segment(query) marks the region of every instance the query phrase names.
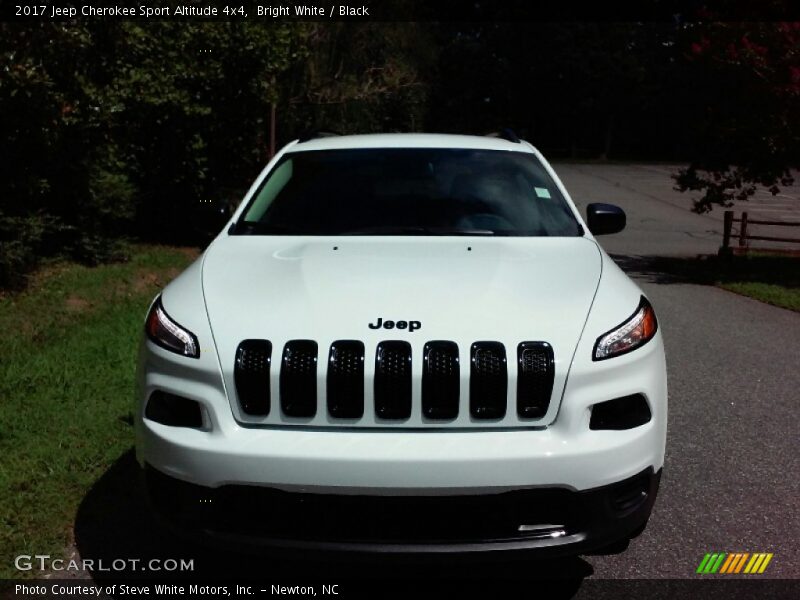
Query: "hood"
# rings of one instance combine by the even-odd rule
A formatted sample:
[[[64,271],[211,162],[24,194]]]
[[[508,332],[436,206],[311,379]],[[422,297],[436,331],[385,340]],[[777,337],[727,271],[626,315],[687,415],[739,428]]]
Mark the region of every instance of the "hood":
[[[586,320],[601,274],[602,257],[594,241],[584,238],[339,237],[224,236],[208,249],[203,268],[203,288],[212,330],[224,373],[229,376],[238,343],[246,339],[267,339],[273,343],[273,374],[285,341],[305,338],[319,342],[319,362],[324,365],[329,345],[334,340],[362,340],[368,350],[382,340],[408,340],[417,355],[426,341],[451,340],[459,343],[462,364],[468,365],[469,346],[476,341],[499,341],[506,345],[509,369],[516,364],[516,346],[523,341],[546,341],[552,345],[557,365],[553,399],[560,398],[570,362]],[[397,325],[387,330],[387,321]]]

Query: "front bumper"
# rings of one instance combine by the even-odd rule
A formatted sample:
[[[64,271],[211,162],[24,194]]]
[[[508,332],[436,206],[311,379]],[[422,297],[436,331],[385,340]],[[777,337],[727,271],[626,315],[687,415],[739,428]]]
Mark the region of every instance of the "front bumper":
[[[234,485],[211,488],[188,483],[168,476],[147,465],[143,473],[149,500],[159,516],[185,536],[227,547],[348,552],[425,554],[523,550],[551,556],[584,553],[631,537],[646,524],[655,501],[661,474],[650,469],[615,484],[578,492],[554,487],[528,489],[494,494],[445,496],[383,496],[315,494],[283,491],[265,487]]]
[[[560,423],[543,430],[453,431],[365,431],[244,428],[235,425],[227,430],[216,429],[209,431],[163,425],[142,417],[137,423],[137,459],[173,477],[210,488],[230,484],[267,486],[288,491],[346,494],[409,495],[444,495],[494,493],[543,486],[583,490],[619,482],[648,468],[660,469],[663,463],[663,429],[656,419],[642,426],[622,431],[589,431],[587,413],[585,430],[577,432]]]
[[[244,425],[234,418],[215,353],[202,351],[200,359],[186,359],[144,342],[137,379],[136,446],[138,462],[151,470],[149,488],[159,511],[188,530],[235,544],[254,540],[285,547],[417,552],[531,548],[564,553],[581,552],[622,539],[645,523],[654,501],[665,450],[667,401],[663,346],[659,333],[653,340],[635,352],[601,363],[591,363],[591,340],[577,351],[556,419],[546,427],[479,429],[311,427],[297,424],[285,427]],[[595,403],[640,393],[650,406],[652,418],[647,424],[624,430],[590,430],[590,419]],[[198,403],[204,415],[202,428],[172,427],[146,418],[145,405],[155,390],[173,393]],[[383,514],[374,530],[353,537],[353,527],[330,531],[318,521],[341,504],[347,520],[348,507],[360,507],[356,514]],[[385,538],[387,524],[396,523],[403,534],[417,530],[407,514],[466,526],[464,535],[428,526],[415,535]],[[640,483],[639,501],[621,511],[609,504],[633,477]],[[290,530],[276,531],[268,525],[288,505],[296,518]],[[465,525],[484,522],[482,515],[509,515],[498,531]],[[160,496],[157,490],[164,481],[170,493]],[[316,510],[293,512],[296,503]],[[521,524],[534,526],[524,535],[518,529]],[[303,533],[301,525],[308,520],[312,531]],[[450,515],[457,508],[464,516],[456,519]],[[561,526],[549,532],[540,525]],[[169,497],[183,500],[171,506]],[[201,324],[188,323],[197,332]],[[253,515],[238,522],[238,515]],[[550,510],[563,505],[565,512]],[[563,535],[548,535],[563,529]]]

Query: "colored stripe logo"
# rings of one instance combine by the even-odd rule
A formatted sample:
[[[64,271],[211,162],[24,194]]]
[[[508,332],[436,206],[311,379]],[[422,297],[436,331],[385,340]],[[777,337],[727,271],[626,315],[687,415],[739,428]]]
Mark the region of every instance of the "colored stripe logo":
[[[713,553],[706,553],[704,557],[697,568],[696,573],[701,574],[737,574],[741,573],[748,574],[760,574],[764,573],[773,556],[773,553],[734,553],[717,552]]]

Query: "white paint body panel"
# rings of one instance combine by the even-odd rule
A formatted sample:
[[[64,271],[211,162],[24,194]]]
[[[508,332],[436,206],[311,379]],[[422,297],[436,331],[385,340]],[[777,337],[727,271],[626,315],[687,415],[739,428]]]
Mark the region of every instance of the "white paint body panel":
[[[631,316],[643,293],[597,245],[590,234],[573,238],[228,236],[224,230],[201,258],[163,291],[162,302],[169,315],[197,336],[202,351],[199,360],[178,356],[145,340],[141,348],[137,387],[137,459],[173,477],[211,487],[235,483],[331,493],[412,494],[484,493],[537,486],[558,486],[583,490],[619,481],[650,467],[658,471],[663,464],[666,433],[667,389],[663,344],[660,330],[650,342],[628,354],[596,363],[591,357],[595,339]],[[329,344],[336,339],[359,339],[365,343],[365,379],[371,381],[375,348],[379,341],[401,339],[412,343],[413,371],[412,420],[400,423],[378,422],[373,412],[371,385],[365,385],[365,418],[351,423],[329,417],[325,408],[325,369]],[[462,386],[459,418],[448,422],[429,422],[419,416],[422,345],[431,340],[456,340],[460,349]],[[390,135],[328,138],[286,146],[254,183],[233,221],[283,152],[358,147],[470,147],[531,152],[539,157],[580,220],[572,201],[548,163],[528,144],[465,136]],[[311,339],[319,342],[318,413],[313,419],[288,419],[278,409],[278,373],[283,345],[289,339]],[[501,341],[508,355],[508,412],[502,421],[474,422],[468,407],[469,349],[474,341]],[[542,419],[525,422],[516,417],[516,346],[523,341],[548,341],[557,358],[554,391],[548,413]],[[268,417],[255,419],[239,413],[232,372],[237,344],[248,337],[272,340],[272,409]],[[635,392],[645,395],[654,417],[648,424],[626,431],[589,431],[591,405]],[[144,418],[145,399],[157,388],[199,401],[205,414],[203,430],[164,426]],[[374,330],[367,327],[378,318],[422,322],[418,331]]]

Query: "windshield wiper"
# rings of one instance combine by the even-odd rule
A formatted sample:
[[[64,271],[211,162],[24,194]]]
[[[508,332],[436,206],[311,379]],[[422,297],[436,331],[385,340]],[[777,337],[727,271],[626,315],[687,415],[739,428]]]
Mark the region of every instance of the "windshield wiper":
[[[421,235],[444,236],[490,236],[495,234],[493,230],[479,229],[467,229],[440,227],[406,226],[377,226],[355,229],[338,233],[338,235],[348,236],[367,235]]]

